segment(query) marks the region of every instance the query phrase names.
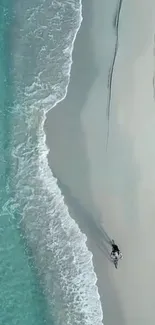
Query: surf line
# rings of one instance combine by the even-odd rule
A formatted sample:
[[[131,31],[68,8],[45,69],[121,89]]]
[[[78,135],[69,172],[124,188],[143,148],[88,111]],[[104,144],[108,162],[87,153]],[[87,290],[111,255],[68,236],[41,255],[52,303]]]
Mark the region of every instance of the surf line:
[[[109,73],[108,82],[108,86],[109,92],[108,97],[107,114],[108,126],[106,142],[106,152],[108,148],[109,135],[110,131],[110,121],[111,101],[112,85],[113,77],[114,67],[116,59],[118,48],[119,33],[118,32],[119,26],[120,14],[122,6],[123,0],[120,0],[117,7],[113,22],[113,27],[115,31],[116,39],[115,47],[114,52],[114,54],[111,66]]]

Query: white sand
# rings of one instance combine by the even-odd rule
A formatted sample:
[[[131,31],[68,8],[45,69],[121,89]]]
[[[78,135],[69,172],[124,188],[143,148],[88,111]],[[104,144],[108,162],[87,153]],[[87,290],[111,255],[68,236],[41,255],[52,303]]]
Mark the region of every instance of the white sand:
[[[155,2],[151,0],[127,0],[123,2],[119,27],[119,46],[113,75],[110,123],[110,134],[107,153],[105,145],[106,141],[107,123],[106,114],[108,73],[113,53],[115,39],[111,26],[115,7],[109,8],[109,1],[97,0],[89,1],[90,8],[85,4],[84,21],[74,55],[76,69],[73,62],[71,82],[66,99],[49,113],[46,125],[47,135],[47,142],[51,149],[49,160],[51,166],[61,183],[61,187],[67,203],[70,205],[70,212],[88,236],[88,244],[94,255],[95,270],[98,276],[98,282],[103,308],[105,325],[150,325],[154,323],[155,298],[154,283],[155,257],[154,251],[155,243],[155,131],[155,108],[153,82],[154,74],[154,42],[155,20]],[[105,256],[108,248],[105,237],[100,238],[100,233],[95,226],[99,220],[103,226],[104,230],[118,242],[123,252],[124,258],[117,271]],[[86,39],[85,30],[91,31],[90,42],[84,49]],[[95,219],[93,225],[89,222],[91,215]],[[99,247],[101,238],[103,242],[103,252]],[[90,14],[91,6],[93,4],[93,10]],[[90,19],[89,24],[84,23]],[[81,53],[84,48],[83,57]],[[77,49],[81,47],[81,52]],[[89,53],[86,57],[87,49]]]
[[[82,114],[82,121],[86,136],[91,172],[91,186],[95,202],[103,217],[104,226],[108,232],[112,234],[121,246],[124,254],[124,259],[120,266],[119,271],[114,273],[115,283],[120,297],[126,324],[144,325],[154,323],[155,319],[154,311],[155,305],[154,277],[155,263],[154,249],[155,245],[155,199],[155,107],[153,83],[154,71],[154,42],[155,22],[155,1],[137,1],[124,1],[121,13],[119,32],[119,48],[115,66],[112,88],[110,131],[109,145],[107,155],[104,143],[105,133],[102,128],[103,114],[102,97],[104,93],[101,87],[102,69],[100,71],[100,75],[89,95],[85,109]],[[152,21],[151,13],[154,13]]]

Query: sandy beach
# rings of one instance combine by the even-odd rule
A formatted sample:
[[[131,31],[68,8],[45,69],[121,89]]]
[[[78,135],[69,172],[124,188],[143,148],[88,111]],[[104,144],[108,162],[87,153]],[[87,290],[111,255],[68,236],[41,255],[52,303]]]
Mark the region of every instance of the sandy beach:
[[[70,82],[66,98],[48,113],[45,128],[47,136],[47,143],[50,149],[49,158],[49,163],[60,187],[71,216],[75,219],[82,231],[87,235],[89,248],[93,255],[93,261],[98,280],[98,287],[102,303],[104,320],[105,325],[152,325],[155,318],[154,313],[155,303],[154,280],[155,258],[154,251],[155,241],[154,237],[155,221],[154,215],[155,211],[155,142],[154,62],[155,3],[151,0],[134,0],[122,2],[119,19],[118,34],[118,48],[111,80],[111,95],[109,109],[110,114],[108,146],[106,147],[108,125],[107,108],[110,88],[108,88],[109,76],[114,56],[117,35],[113,25],[118,7],[118,1],[113,1],[113,5],[109,7],[109,1],[95,0],[83,0],[83,21],[75,42]],[[109,241],[113,237],[121,248],[124,257],[116,271],[109,259],[110,248]]]

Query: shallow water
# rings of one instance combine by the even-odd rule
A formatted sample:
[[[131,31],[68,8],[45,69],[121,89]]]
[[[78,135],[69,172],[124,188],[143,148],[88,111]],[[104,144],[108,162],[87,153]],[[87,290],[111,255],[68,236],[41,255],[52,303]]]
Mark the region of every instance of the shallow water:
[[[0,140],[1,160],[0,164],[1,178],[0,184],[1,188],[0,259],[1,288],[0,301],[2,308],[0,315],[0,323],[7,324],[54,324],[58,325],[91,324],[102,324],[102,311],[96,283],[96,276],[93,269],[92,256],[85,245],[86,239],[70,216],[56,181],[48,167],[47,156],[48,151],[45,142],[44,123],[47,111],[65,97],[69,81],[71,64],[71,56],[75,37],[81,23],[81,4],[79,0],[53,1],[49,0],[25,1],[15,0],[11,2],[3,1],[1,7],[0,26],[1,44],[0,53],[1,71],[0,78],[1,90],[0,105],[1,115]]]

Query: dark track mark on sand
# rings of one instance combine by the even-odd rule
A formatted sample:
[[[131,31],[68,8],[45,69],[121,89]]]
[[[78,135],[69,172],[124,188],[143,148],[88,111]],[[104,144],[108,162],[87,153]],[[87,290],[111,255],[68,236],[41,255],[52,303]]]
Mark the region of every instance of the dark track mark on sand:
[[[154,102],[155,100],[155,71],[153,71],[153,92]],[[155,34],[154,36],[154,41],[153,54],[154,59],[155,57]]]
[[[115,63],[116,59],[116,57],[118,49],[118,34],[119,22],[121,9],[123,0],[119,0],[118,6],[114,17],[113,25],[116,35],[116,42],[115,46],[114,55],[111,66],[109,73],[108,82],[109,93],[108,100],[107,111],[108,127],[107,134],[106,147],[106,151],[108,147],[109,134],[109,130],[110,114],[111,97],[112,89],[112,84],[114,68]]]

